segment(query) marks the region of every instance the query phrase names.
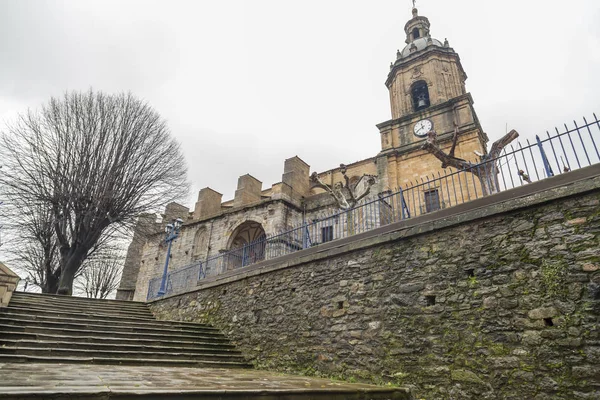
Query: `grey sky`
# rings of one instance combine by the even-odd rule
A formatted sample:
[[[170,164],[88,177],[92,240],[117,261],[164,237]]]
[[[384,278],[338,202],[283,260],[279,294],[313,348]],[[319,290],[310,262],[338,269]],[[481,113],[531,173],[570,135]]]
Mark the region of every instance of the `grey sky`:
[[[208,185],[231,199],[239,176],[248,172],[263,182],[263,189],[280,180],[284,159],[298,154],[317,172],[376,155],[380,145],[376,124],[390,118],[388,95],[384,82],[397,49],[404,46],[403,26],[411,16],[411,0],[351,1],[347,0],[157,1],[58,1],[0,0],[0,120],[10,120],[16,114],[69,90],[92,88],[108,92],[130,91],[150,102],[166,119],[185,152],[194,193]],[[472,93],[478,115],[492,142],[505,132],[505,124],[527,137],[600,110],[600,2],[593,0],[558,1],[554,0],[418,0],[419,13],[430,18],[432,37],[448,41],[459,54],[468,76],[467,89]],[[193,208],[193,194],[187,204]]]

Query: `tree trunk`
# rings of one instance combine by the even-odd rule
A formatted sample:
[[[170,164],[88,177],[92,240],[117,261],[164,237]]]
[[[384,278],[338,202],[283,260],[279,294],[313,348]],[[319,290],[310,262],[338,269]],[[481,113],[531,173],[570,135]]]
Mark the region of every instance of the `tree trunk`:
[[[58,283],[58,279],[53,275],[55,274],[49,274],[46,278],[46,280],[44,284],[41,288],[42,289],[42,293],[55,294],[57,293],[59,287]]]
[[[85,249],[81,247],[72,252],[68,252],[62,257],[61,268],[61,272],[57,294],[68,295],[72,295],[73,283],[76,275],[82,264],[89,249]]]
[[[69,263],[71,264],[63,269],[61,274],[60,279],[58,286],[57,294],[66,295],[72,295],[73,284],[76,272],[77,272],[77,267],[73,263]]]

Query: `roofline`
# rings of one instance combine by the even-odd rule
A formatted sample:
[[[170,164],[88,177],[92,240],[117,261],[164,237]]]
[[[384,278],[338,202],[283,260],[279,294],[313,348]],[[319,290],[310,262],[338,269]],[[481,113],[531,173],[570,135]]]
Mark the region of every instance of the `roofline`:
[[[405,58],[398,59],[393,65],[393,67],[388,74],[388,76],[385,82],[386,87],[390,89],[393,78],[398,70],[408,67],[408,63],[409,64],[433,53],[437,53],[456,57],[456,60],[465,81],[468,77],[462,65],[460,60],[460,56],[455,52],[453,48],[449,47],[445,47],[431,46],[433,47],[428,47],[416,53]]]

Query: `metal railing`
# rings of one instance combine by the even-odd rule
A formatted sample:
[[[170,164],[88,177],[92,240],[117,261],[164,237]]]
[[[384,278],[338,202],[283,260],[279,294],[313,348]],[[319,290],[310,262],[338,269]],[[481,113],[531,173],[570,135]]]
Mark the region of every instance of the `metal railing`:
[[[195,286],[199,279],[220,274],[233,269],[242,268],[264,260],[272,259],[304,249],[371,230],[388,224],[450,207],[587,166],[600,162],[600,154],[597,144],[600,140],[600,123],[594,113],[594,121],[588,122],[584,117],[582,126],[574,122],[574,128],[570,129],[565,124],[565,130],[551,135],[547,131],[545,137],[537,136],[532,144],[527,138],[526,144],[508,145],[496,159],[486,159],[484,155],[479,163],[469,163],[467,168],[455,170],[449,167],[435,175],[422,178],[396,190],[379,194],[377,199],[364,202],[355,208],[312,220],[280,233],[267,236],[243,246],[208,258],[204,263],[199,262],[168,273],[167,294],[182,292]],[[160,281],[159,276],[149,282],[148,300],[156,298]]]

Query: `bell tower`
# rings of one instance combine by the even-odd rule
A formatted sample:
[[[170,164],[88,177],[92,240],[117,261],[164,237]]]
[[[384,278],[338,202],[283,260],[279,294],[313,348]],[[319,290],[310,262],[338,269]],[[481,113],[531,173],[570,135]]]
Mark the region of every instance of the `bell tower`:
[[[450,147],[454,133],[458,135],[455,157],[477,162],[478,157],[473,152],[486,153],[487,135],[483,132],[473,106],[472,95],[466,91],[465,83],[467,76],[462,66],[459,55],[450,46],[448,40],[440,41],[432,37],[430,31],[430,23],[427,17],[419,16],[417,8],[412,8],[412,18],[404,25],[405,47],[396,53],[396,59],[390,66],[390,70],[385,84],[389,91],[391,111],[391,119],[377,125],[380,132],[382,149],[377,160],[380,176],[387,176],[387,190],[406,185],[410,181],[441,172],[441,163],[430,154],[420,148],[431,129],[437,133],[439,142],[442,148]]]

